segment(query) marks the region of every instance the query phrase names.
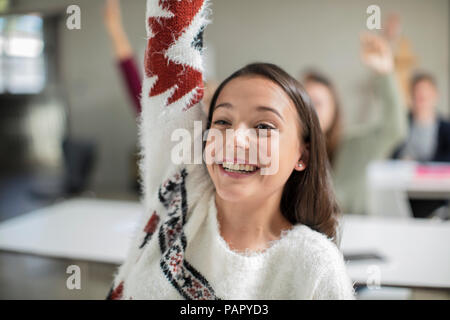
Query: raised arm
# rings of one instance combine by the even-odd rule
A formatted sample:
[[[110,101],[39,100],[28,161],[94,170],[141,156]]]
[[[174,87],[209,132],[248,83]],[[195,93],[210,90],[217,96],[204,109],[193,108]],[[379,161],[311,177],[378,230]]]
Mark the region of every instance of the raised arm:
[[[121,299],[127,277],[142,253],[142,244],[147,242],[147,236],[152,234],[165,213],[161,211],[154,215],[154,205],[160,202],[158,190],[167,178],[179,175],[188,165],[174,162],[171,156],[173,148],[179,145],[181,141],[172,141],[172,135],[176,129],[181,129],[190,136],[191,145],[195,138],[194,121],[201,120],[203,130],[206,119],[199,103],[203,95],[202,68],[202,32],[207,22],[205,15],[205,0],[147,0],[146,21],[148,43],[145,55],[145,63],[141,102],[142,108],[139,131],[142,157],[140,169],[144,195],[144,212],[138,224],[125,261],[116,273],[108,299]],[[166,191],[177,186],[170,183],[165,186]],[[192,171],[199,166],[189,166]]]
[[[143,155],[141,163],[141,171],[146,198],[155,195],[162,181],[167,177],[180,170],[181,164],[175,164],[171,156],[173,148],[181,142],[173,142],[171,137],[175,129],[184,129],[192,135],[195,120],[205,120],[199,103],[203,95],[202,36],[203,30],[207,23],[206,12],[206,0],[147,0],[146,23],[148,41],[145,56],[145,63],[141,102],[142,110],[140,133],[140,139]]]
[[[104,17],[104,23],[111,40],[118,67],[122,75],[123,80],[127,87],[129,95],[134,105],[137,115],[141,112],[140,98],[141,92],[141,84],[142,80],[137,67],[134,54],[123,26],[119,0],[105,0]]]
[[[366,33],[361,36],[361,57],[364,64],[375,73],[374,90],[378,101],[380,101],[380,117],[359,125],[353,126],[346,134],[350,144],[354,145],[356,141],[360,141],[364,145],[370,142],[372,157],[386,156],[391,149],[406,137],[407,129],[407,121],[406,110],[402,102],[400,94],[400,90],[394,75],[394,61],[392,51],[387,41],[380,36],[374,34]]]

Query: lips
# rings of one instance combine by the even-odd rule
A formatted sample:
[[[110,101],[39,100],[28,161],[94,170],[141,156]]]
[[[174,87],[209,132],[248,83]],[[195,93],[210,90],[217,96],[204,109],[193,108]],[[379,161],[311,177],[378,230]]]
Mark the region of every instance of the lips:
[[[217,164],[222,175],[233,178],[237,179],[250,177],[251,176],[255,174],[259,171],[259,167],[248,165],[242,165],[229,163],[225,162],[226,163]],[[243,168],[244,170],[240,170],[238,169]],[[236,168],[237,170],[233,169]]]

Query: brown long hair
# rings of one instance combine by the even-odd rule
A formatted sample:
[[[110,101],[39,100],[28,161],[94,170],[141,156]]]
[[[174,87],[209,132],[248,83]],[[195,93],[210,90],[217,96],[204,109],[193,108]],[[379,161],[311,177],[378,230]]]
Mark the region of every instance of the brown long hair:
[[[334,165],[335,158],[339,144],[341,139],[342,129],[342,118],[340,104],[336,89],[332,82],[325,76],[317,72],[313,71],[308,71],[303,78],[304,83],[308,82],[312,82],[320,84],[324,86],[329,90],[334,102],[335,107],[334,116],[330,128],[325,132],[326,142],[326,147],[329,161],[332,166]]]
[[[293,170],[284,187],[280,205],[280,209],[285,218],[293,224],[303,224],[325,235],[336,243],[339,208],[335,199],[329,172],[329,164],[326,153],[324,136],[321,130],[317,115],[305,90],[298,81],[276,65],[265,63],[252,63],[238,70],[222,82],[213,95],[208,114],[207,129],[210,129],[214,109],[218,96],[227,83],[238,77],[245,76],[260,76],[270,80],[280,86],[293,102],[299,115],[301,127],[301,140],[305,145],[309,145],[309,154],[308,165],[304,171]]]

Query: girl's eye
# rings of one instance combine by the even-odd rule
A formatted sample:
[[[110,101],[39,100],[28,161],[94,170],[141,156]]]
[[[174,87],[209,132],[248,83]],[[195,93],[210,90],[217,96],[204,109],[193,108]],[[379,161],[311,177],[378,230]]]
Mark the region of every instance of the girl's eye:
[[[219,125],[225,125],[229,124],[227,121],[223,120],[216,120],[214,123],[214,124]]]
[[[258,125],[257,124],[256,129],[263,129],[270,130],[274,130],[275,128],[270,125],[262,123]]]

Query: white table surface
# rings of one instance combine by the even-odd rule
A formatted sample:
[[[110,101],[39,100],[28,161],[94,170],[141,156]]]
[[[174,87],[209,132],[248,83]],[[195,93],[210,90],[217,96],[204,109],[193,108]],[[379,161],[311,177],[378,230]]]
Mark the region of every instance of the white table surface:
[[[369,252],[377,253],[386,259],[382,262],[375,260],[347,262],[347,269],[351,278],[359,284],[366,284],[371,274],[379,273],[381,285],[428,288],[450,288],[450,221],[445,222],[436,220],[350,216],[345,216],[343,223],[343,236],[341,244],[341,248],[344,254],[351,254]]]
[[[4,222],[0,224],[0,250],[5,250],[60,258],[77,259],[116,264],[121,264],[124,260],[137,222],[142,212],[140,203],[116,201],[84,199],[74,199],[35,211]],[[390,285],[407,287],[450,288],[450,222],[416,219],[402,219],[373,217],[345,216],[343,223],[344,228],[341,247],[345,254],[375,252],[386,258],[386,262],[370,261],[348,262],[347,267],[351,279],[360,284],[366,284],[371,265],[375,265],[379,268],[381,285]]]
[[[8,220],[0,224],[0,250],[4,250],[62,258],[85,260],[117,264],[121,264],[124,260],[136,225],[142,210],[140,203],[119,201],[80,199],[67,201]]]

